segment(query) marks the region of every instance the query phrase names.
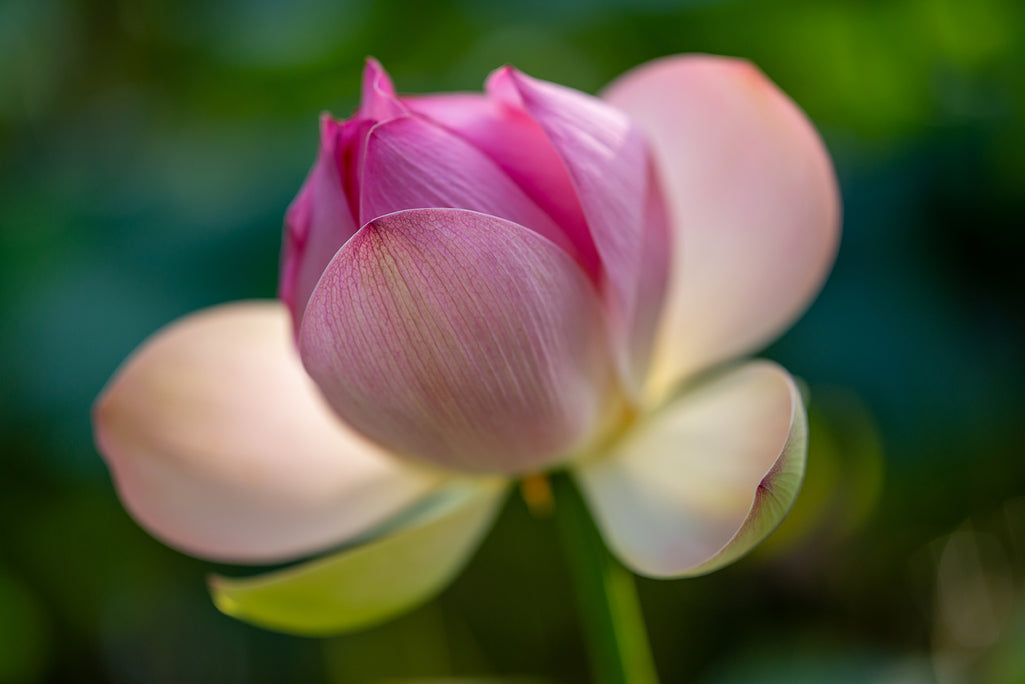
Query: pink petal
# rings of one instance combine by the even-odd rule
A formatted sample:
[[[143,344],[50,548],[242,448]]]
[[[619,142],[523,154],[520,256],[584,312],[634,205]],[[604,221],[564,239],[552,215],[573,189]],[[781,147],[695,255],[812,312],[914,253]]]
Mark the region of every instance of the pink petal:
[[[351,122],[340,124],[325,114],[321,119],[321,144],[317,159],[301,190],[286,213],[279,296],[291,313],[296,326],[301,320],[309,297],[327,264],[341,245],[358,229],[346,198],[340,161],[346,158],[346,143],[353,135]]]
[[[675,244],[670,291],[651,380],[655,394],[664,393],[684,377],[707,366],[758,349],[786,328],[809,305],[833,262],[839,235],[839,193],[828,151],[803,113],[757,69],[743,60],[690,55],[655,61],[623,76],[608,89],[604,98],[631,116],[649,134],[664,178],[675,230]]]
[[[372,120],[355,117],[343,123],[339,135],[338,165],[341,172],[342,184],[346,199],[357,228],[362,225],[359,214],[361,187],[361,180],[367,139],[371,130],[376,123]]]
[[[574,185],[607,278],[609,300],[618,319],[617,331],[624,337],[620,344],[625,354],[623,371],[626,382],[633,390],[639,385],[646,367],[652,331],[666,281],[668,253],[667,232],[661,207],[657,205],[658,190],[651,187],[657,183],[643,134],[620,112],[600,100],[571,89],[534,79],[508,67],[494,73],[488,82],[488,92],[508,103],[519,103],[542,128],[564,164]]]
[[[591,283],[565,252],[528,229],[497,217],[456,209],[416,209],[387,215],[370,223],[341,249],[313,294],[300,334],[300,351],[307,369],[340,415],[365,434],[401,454],[468,471],[527,472],[563,458],[594,431],[606,407],[610,378],[601,305]]]
[[[606,456],[579,465],[575,475],[609,546],[624,563],[640,574],[656,577],[692,576],[707,573],[739,558],[772,532],[789,510],[799,490],[804,471],[807,440],[807,423],[799,392],[786,371],[768,362],[754,362],[728,371],[696,387],[631,427]]]
[[[287,560],[354,538],[419,499],[439,484],[439,474],[395,460],[345,427],[325,404],[299,362],[284,308],[272,302],[229,304],[186,317],[153,336],[123,365],[96,402],[94,420],[98,448],[106,458],[124,504],[140,524],[172,546],[201,557],[225,561],[258,562]]]
[[[411,110],[426,117],[469,142],[489,156],[520,188],[559,225],[572,245],[581,265],[596,282],[601,273],[601,264],[570,178],[556,151],[541,128],[522,108],[485,95],[457,93],[403,98],[403,103]]]
[[[559,245],[573,256],[575,250],[559,227],[485,154],[469,143],[426,119],[408,116],[374,126],[367,141],[362,184],[361,215],[362,224],[394,211],[417,208],[461,208],[497,216],[531,229]]]

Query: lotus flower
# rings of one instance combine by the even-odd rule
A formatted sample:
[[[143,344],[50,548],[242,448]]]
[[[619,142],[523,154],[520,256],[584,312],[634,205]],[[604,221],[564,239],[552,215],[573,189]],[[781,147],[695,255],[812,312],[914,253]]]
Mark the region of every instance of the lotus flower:
[[[798,389],[786,371],[767,361],[737,361],[775,337],[803,311],[819,288],[834,258],[839,232],[838,190],[828,153],[804,114],[749,62],[708,56],[676,56],[646,64],[618,79],[598,99],[503,67],[489,76],[484,93],[400,97],[377,62],[366,64],[361,106],[348,121],[322,118],[319,156],[286,218],[279,301],[233,303],[188,316],[154,335],[121,367],[95,404],[95,434],[124,504],[139,523],[169,545],[204,559],[252,564],[304,561],[254,578],[211,580],[216,602],[224,611],[272,628],[305,633],[338,632],[374,623],[427,599],[449,582],[473,553],[515,479],[561,469],[572,473],[610,550],[633,571],[656,578],[703,574],[738,559],[774,529],[794,501],[805,469],[806,419]]]

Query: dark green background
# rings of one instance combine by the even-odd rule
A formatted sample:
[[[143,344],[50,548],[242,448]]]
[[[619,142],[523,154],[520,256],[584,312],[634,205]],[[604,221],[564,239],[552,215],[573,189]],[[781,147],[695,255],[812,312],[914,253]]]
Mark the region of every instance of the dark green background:
[[[226,300],[274,295],[281,219],[315,154],[319,111],[345,116],[355,107],[363,57],[378,56],[404,92],[479,88],[488,71],[503,64],[592,92],[632,66],[661,55],[698,50],[751,58],[804,107],[820,128],[837,163],[845,204],[844,236],[834,273],[811,311],[767,353],[810,384],[813,435],[806,486],[794,514],[766,547],[719,574],[688,581],[639,583],[663,682],[1025,681],[1025,305],[1025,134],[1025,6],[1015,0],[945,0],[736,2],[645,0],[414,3],[238,0],[0,0],[0,554],[0,682],[367,682],[426,676],[506,676],[511,681],[587,681],[565,568],[550,521],[535,521],[514,498],[471,566],[438,601],[382,628],[338,639],[310,640],[264,633],[219,615],[205,596],[204,575],[214,567],[171,551],[143,533],[122,510],[90,438],[89,404],[120,360],[151,331],[183,313]]]

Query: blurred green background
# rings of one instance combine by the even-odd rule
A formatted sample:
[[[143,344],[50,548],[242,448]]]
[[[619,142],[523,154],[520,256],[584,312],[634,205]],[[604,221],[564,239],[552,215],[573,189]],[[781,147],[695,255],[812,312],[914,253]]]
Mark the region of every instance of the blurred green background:
[[[225,300],[274,296],[282,214],[316,154],[318,112],[346,115],[355,107],[363,57],[376,55],[405,92],[479,88],[489,70],[508,62],[534,75],[594,92],[624,70],[659,55],[698,51],[750,57],[806,109],[822,131],[838,165],[845,205],[844,237],[834,273],[811,311],[767,353],[809,383],[813,432],[807,482],[794,513],[766,546],[725,571],[690,581],[639,583],[663,682],[1025,682],[1025,178],[1025,5],[1015,0],[776,1],[530,0],[515,3],[294,0],[0,0],[0,619],[0,682],[363,682],[482,677],[511,682],[585,682],[588,674],[553,522],[534,520],[516,497],[466,572],[435,602],[385,626],[357,635],[317,641],[262,632],[218,614],[205,595],[204,576],[215,567],[169,550],[142,532],[122,510],[90,437],[89,404],[121,359],[149,333],[181,314]]]

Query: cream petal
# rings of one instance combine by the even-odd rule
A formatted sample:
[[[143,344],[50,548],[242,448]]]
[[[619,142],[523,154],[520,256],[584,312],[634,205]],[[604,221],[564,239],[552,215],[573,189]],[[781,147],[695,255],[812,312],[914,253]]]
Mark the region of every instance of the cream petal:
[[[802,111],[758,70],[746,61],[708,56],[681,56],[654,61],[622,76],[603,94],[606,100],[631,116],[648,134],[662,172],[675,233],[670,288],[649,382],[652,396],[661,397],[681,379],[712,364],[758,349],[784,330],[811,302],[833,262],[839,237],[839,194],[833,167],[821,139]]]
[[[249,302],[219,306],[184,318],[154,335],[125,362],[97,400],[94,415],[96,442],[110,467],[122,501],[138,522],[163,541],[188,553],[215,560],[247,562],[279,561],[294,558],[350,539],[415,502],[440,484],[442,474],[397,461],[347,428],[326,405],[299,362],[285,307],[275,302]]]
[[[234,579],[214,576],[209,583],[217,607],[227,614],[270,629],[306,635],[327,635],[369,627],[429,600],[449,583],[465,565],[491,525],[504,498],[505,488],[498,480],[478,480],[453,482],[400,524],[365,544],[292,568],[252,578]]]
[[[800,394],[792,379],[782,368],[770,362],[756,361],[727,371],[682,394],[654,414],[640,420],[607,454],[576,466],[575,475],[607,543],[625,564],[644,576],[677,577],[704,574],[736,560],[771,533],[788,512],[798,492],[803,477],[807,440],[807,422]]]

